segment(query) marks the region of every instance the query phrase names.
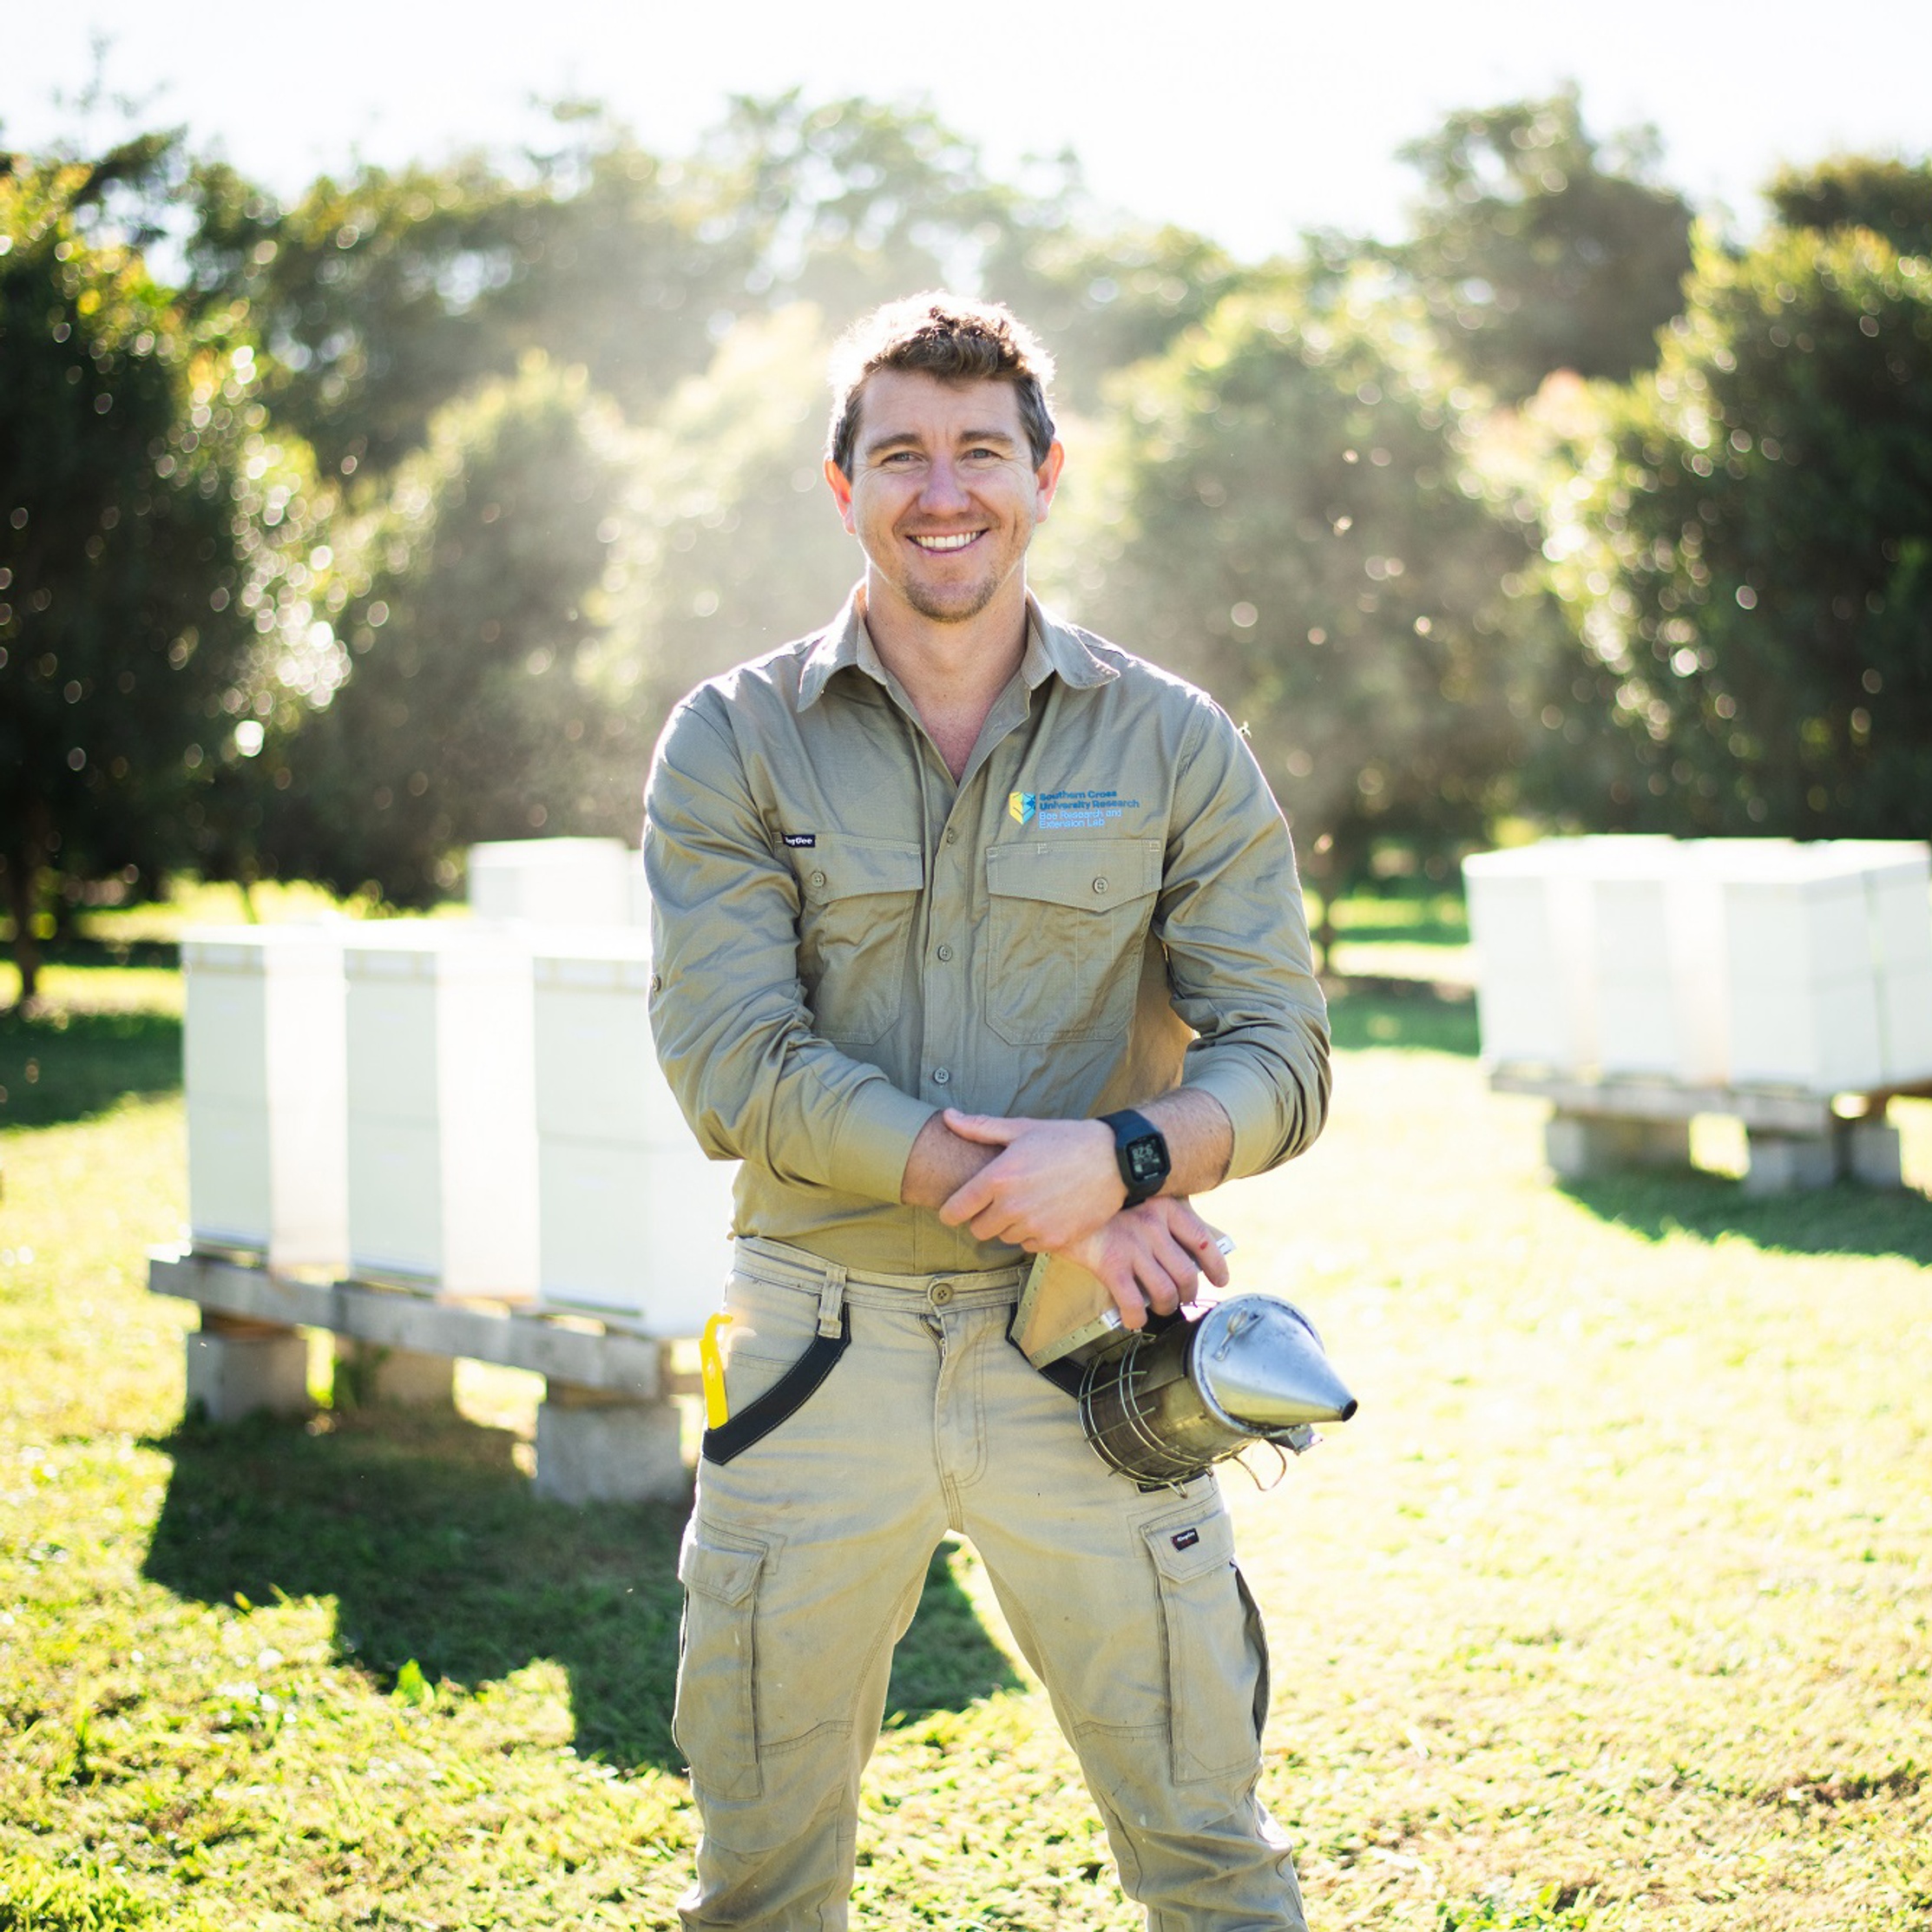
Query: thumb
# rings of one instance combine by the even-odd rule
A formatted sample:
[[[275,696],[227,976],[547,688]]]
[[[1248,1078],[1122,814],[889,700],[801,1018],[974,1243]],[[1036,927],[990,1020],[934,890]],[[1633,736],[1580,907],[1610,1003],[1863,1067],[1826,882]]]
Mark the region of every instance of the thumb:
[[[1002,1117],[967,1114],[948,1107],[943,1116],[946,1127],[958,1137],[981,1144],[1002,1147],[1011,1145],[1028,1123]]]

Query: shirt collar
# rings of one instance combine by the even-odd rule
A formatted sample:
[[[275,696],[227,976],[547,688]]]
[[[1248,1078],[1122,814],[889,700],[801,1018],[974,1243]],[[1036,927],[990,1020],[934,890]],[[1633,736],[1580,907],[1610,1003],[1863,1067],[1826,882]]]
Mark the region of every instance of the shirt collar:
[[[1113,680],[1120,674],[1093,650],[1086,634],[1052,618],[1029,591],[1027,597],[1028,637],[1020,673],[1028,689],[1037,688],[1051,674],[1074,688],[1088,688]],[[802,667],[795,709],[803,713],[818,701],[834,673],[855,667],[883,687],[889,687],[889,675],[877,654],[864,619],[862,584],[854,587],[837,618],[814,641]]]

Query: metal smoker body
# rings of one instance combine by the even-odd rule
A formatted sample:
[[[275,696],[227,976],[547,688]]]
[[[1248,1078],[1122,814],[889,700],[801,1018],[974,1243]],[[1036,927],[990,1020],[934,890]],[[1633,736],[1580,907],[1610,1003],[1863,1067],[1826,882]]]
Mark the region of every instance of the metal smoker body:
[[[1179,1484],[1258,1441],[1270,1441],[1298,1454],[1312,1444],[1316,1423],[1347,1420],[1358,1404],[1330,1365],[1315,1326],[1297,1306],[1272,1295],[1247,1292],[1215,1304],[1196,1320],[1182,1318],[1131,1334],[1090,1361],[1079,1391],[1081,1415],[1089,1441],[1105,1462],[1144,1485]]]

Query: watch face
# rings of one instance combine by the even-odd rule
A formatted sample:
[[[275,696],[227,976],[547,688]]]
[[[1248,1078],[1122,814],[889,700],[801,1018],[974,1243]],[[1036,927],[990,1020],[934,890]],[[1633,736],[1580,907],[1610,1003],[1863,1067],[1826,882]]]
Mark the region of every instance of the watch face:
[[[1129,1142],[1125,1149],[1126,1160],[1137,1186],[1152,1185],[1166,1179],[1167,1165],[1160,1142],[1155,1136],[1147,1135]]]

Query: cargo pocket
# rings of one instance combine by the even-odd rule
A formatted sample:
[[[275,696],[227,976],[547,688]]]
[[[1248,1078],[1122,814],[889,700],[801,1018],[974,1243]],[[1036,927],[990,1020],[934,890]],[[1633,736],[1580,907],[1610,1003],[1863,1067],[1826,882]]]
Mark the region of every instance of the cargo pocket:
[[[1233,1560],[1232,1524],[1223,1515],[1169,1515],[1142,1530],[1156,1571],[1168,1684],[1168,1710],[1173,1776],[1177,1784],[1252,1775],[1259,1765],[1260,1725],[1268,1695],[1268,1668],[1258,1612]]]
[[[920,845],[906,842],[858,838],[842,833],[825,836],[818,847],[797,851],[800,899],[798,970],[818,1035],[831,1042],[864,1045],[878,1040],[898,1018],[903,1001],[903,982],[917,899],[924,883],[924,859]]]
[[[693,1521],[680,1548],[678,1574],[686,1594],[673,1724],[674,1738],[688,1760],[694,1784],[722,1799],[747,1800],[761,1796],[754,1691],[756,1599],[760,1574],[771,1551],[748,1538],[733,1547]]]
[[[1031,1045],[1122,1034],[1130,1021],[1146,939],[1160,883],[1161,842],[1153,839],[1106,838],[996,844],[986,851],[990,969],[986,977],[988,1023],[1010,1046]]]

